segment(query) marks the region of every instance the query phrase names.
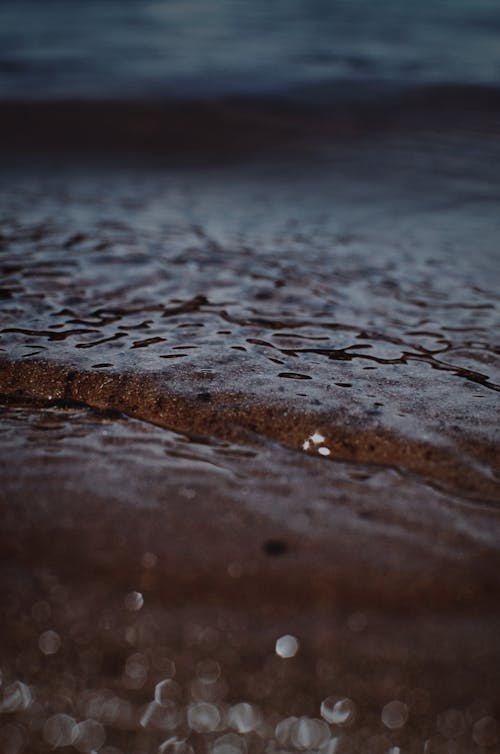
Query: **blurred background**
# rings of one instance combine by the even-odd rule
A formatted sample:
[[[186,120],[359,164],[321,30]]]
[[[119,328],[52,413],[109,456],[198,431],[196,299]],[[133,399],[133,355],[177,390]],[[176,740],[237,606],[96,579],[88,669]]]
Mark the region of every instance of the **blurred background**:
[[[500,2],[493,0],[309,0],[2,0],[0,7],[0,98],[4,101],[37,100],[207,100],[234,97],[269,97],[323,102],[377,97],[382,93],[435,85],[497,86],[500,76]]]

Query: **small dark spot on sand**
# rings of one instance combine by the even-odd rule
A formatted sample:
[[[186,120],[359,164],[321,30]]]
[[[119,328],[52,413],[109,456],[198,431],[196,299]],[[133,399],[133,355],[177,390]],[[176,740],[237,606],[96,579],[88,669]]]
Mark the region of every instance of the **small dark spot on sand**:
[[[198,401],[199,400],[205,402],[210,402],[211,400],[211,395],[209,392],[205,391],[197,394]]]
[[[282,540],[276,539],[271,539],[266,541],[263,545],[263,549],[266,554],[273,557],[282,555],[286,553],[289,549],[287,543]]]
[[[254,297],[258,300],[268,300],[272,298],[273,296],[273,291],[268,289],[262,289],[264,290],[257,291]]]

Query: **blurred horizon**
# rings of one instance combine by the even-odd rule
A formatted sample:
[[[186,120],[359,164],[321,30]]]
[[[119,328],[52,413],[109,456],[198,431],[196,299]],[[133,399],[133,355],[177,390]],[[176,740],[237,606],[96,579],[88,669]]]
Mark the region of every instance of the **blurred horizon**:
[[[363,0],[279,0],[213,0],[209,3],[198,0],[73,0],[67,3],[62,0],[4,0],[0,8],[0,98],[2,102],[60,100],[208,100],[235,97],[289,98],[307,102],[363,100],[390,93],[437,85],[497,87],[500,77],[500,3],[489,0],[426,0],[411,5],[389,0],[374,3]]]

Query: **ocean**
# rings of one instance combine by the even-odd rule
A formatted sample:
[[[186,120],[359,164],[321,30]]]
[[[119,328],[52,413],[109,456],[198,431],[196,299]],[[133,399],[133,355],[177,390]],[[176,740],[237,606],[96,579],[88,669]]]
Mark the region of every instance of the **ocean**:
[[[5,100],[129,100],[146,99],[179,100],[266,96],[307,101],[375,97],[382,92],[441,84],[497,87],[500,76],[500,4],[494,0],[425,0],[415,3],[386,0],[371,3],[366,0],[188,0],[70,0],[3,0],[0,7],[0,99]]]

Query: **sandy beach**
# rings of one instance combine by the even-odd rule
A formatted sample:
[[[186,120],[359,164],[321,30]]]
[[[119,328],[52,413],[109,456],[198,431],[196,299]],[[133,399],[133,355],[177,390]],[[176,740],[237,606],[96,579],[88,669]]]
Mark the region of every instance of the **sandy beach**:
[[[309,127],[281,148],[276,133],[265,148],[258,137],[251,152],[208,150],[205,159],[109,150],[49,151],[50,144],[22,143],[4,162],[0,188],[1,278],[0,380],[1,408],[1,592],[6,614],[1,630],[1,736],[5,751],[155,752],[234,754],[277,751],[493,753],[499,750],[500,687],[498,373],[499,277],[498,162],[500,146],[493,115],[479,137],[473,127],[422,127],[311,142]]]

